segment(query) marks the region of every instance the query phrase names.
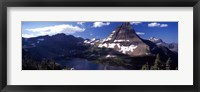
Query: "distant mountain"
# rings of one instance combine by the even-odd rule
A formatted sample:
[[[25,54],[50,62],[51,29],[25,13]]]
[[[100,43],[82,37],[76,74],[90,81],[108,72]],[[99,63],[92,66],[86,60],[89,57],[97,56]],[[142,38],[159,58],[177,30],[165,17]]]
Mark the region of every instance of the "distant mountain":
[[[155,43],[161,43],[164,42],[160,39],[154,37],[150,37],[149,40]]]
[[[36,44],[37,46],[40,42],[46,40],[44,39],[48,39],[51,37],[47,35],[44,36],[42,36],[30,38],[22,38],[22,47],[25,48],[29,48],[36,47]]]
[[[81,54],[83,49],[87,48],[84,44],[84,39],[79,37],[78,38],[71,35],[59,34],[55,34],[57,35],[49,36],[42,36],[31,38],[22,38],[22,43],[23,50],[30,54],[32,57],[39,58],[49,58],[61,56],[67,56],[65,55],[73,56],[75,54]]]
[[[164,46],[171,50],[171,51],[178,52],[178,44],[176,43],[167,43],[162,41],[162,39],[154,38],[156,37],[150,37],[149,40],[159,46],[160,44],[160,46]]]

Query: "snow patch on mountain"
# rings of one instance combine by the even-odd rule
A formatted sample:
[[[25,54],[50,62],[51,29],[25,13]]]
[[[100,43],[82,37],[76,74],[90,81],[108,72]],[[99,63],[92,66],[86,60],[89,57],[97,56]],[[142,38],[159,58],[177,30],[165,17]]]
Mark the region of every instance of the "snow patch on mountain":
[[[45,41],[44,40],[43,38],[41,38],[37,40],[41,41]]]
[[[123,53],[126,54],[128,53],[126,52],[133,52],[135,48],[136,50],[137,46],[138,45],[130,45],[128,46],[120,45],[120,43],[102,43],[104,44],[99,44],[99,46],[97,47],[101,48],[106,47],[104,48],[118,49],[118,51]]]
[[[39,42],[44,41],[44,39],[42,38],[39,39],[38,38],[36,43],[41,43]]]
[[[101,40],[94,38],[93,39],[89,40],[91,39],[87,39],[83,42],[86,44],[88,44],[93,45]]]
[[[125,40],[121,39],[123,40],[114,40],[114,42],[130,42],[130,40]]]
[[[137,46],[136,45],[124,46],[122,45],[120,49],[120,53],[121,52],[125,54],[127,54],[127,52],[131,51],[129,52],[131,52],[135,51],[133,50],[137,48]]]

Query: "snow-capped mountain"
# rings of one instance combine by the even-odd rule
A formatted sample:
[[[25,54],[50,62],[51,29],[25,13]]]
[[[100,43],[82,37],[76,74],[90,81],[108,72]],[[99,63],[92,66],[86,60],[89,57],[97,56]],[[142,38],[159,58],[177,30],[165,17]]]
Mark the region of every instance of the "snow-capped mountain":
[[[178,44],[176,43],[167,43],[158,38],[152,37],[150,37],[149,40],[157,45],[165,46],[166,47],[172,51],[178,52]]]
[[[164,42],[160,39],[154,37],[150,37],[149,40],[155,43],[161,43]]]
[[[124,54],[127,54],[133,56],[147,55],[150,54],[149,49],[150,51],[150,46],[145,43],[136,33],[134,29],[131,27],[130,23],[126,22],[128,23],[124,23],[113,31],[112,32],[108,37],[104,39],[98,47],[102,48],[103,47],[110,48],[115,50]]]

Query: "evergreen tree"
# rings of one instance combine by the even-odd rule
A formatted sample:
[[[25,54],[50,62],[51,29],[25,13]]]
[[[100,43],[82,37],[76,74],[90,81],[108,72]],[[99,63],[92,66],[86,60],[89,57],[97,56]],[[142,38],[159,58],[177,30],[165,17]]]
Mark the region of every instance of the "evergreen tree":
[[[142,67],[142,70],[149,70],[149,66],[147,61],[146,64],[145,63]]]
[[[151,70],[160,70],[161,62],[159,53],[158,55],[157,53],[156,58],[154,64],[151,68]]]
[[[171,64],[172,62],[171,58],[168,58],[167,62],[166,60],[166,70],[170,70],[171,68]]]
[[[50,68],[50,69],[54,70],[56,68],[55,64],[56,65],[54,60],[52,59],[50,59],[50,65],[51,63]]]

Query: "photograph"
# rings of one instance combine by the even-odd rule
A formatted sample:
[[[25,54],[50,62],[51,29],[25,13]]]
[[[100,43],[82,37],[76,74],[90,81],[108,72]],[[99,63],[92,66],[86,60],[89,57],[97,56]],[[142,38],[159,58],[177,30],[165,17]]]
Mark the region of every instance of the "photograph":
[[[21,21],[22,51],[22,70],[178,70],[178,21]]]

